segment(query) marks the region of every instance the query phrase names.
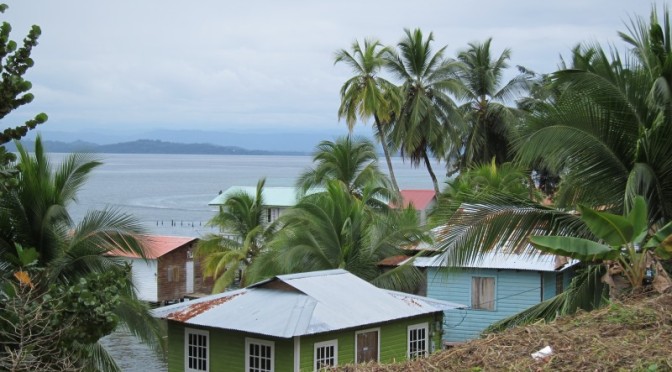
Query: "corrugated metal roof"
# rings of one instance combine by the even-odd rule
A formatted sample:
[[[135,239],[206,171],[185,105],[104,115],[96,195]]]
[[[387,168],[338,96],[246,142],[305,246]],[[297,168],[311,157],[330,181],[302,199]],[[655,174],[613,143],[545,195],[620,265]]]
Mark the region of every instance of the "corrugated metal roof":
[[[297,190],[293,187],[264,187],[262,195],[264,199],[264,205],[268,206],[289,207],[296,205],[297,201],[296,194],[297,196]],[[226,199],[231,195],[238,192],[244,192],[252,196],[256,195],[256,187],[252,186],[232,186],[209,202],[208,205],[223,205]]]
[[[483,255],[469,263],[458,266],[464,268],[489,269],[504,269],[553,272],[551,271],[562,271],[578,263],[578,260],[570,259],[553,255],[530,253],[534,251],[530,245],[524,253],[489,252]],[[446,253],[431,257],[419,257],[414,260],[414,265],[420,267],[446,267]]]
[[[292,207],[298,203],[297,195],[298,191],[295,187],[264,187],[262,194],[264,201],[264,206],[275,207]],[[209,202],[208,205],[223,205],[226,199],[231,195],[238,192],[244,192],[252,196],[256,195],[256,187],[250,186],[232,186]],[[312,188],[305,193],[309,195],[318,192],[324,191],[322,188]]]
[[[437,312],[449,309],[464,308],[464,305],[380,289],[344,270],[330,270],[308,273],[282,275],[237,291],[228,292],[193,301],[173,305],[153,310],[154,316],[206,327],[234,330],[286,338],[345,329]],[[181,316],[194,313],[194,316]]]
[[[199,238],[189,237],[161,236],[155,235],[150,235],[142,238],[142,243],[144,244],[145,248],[146,259],[156,259],[166,254],[187,244],[197,240]],[[132,258],[141,258],[140,256],[134,253],[120,250],[114,250],[107,253],[112,256]]]

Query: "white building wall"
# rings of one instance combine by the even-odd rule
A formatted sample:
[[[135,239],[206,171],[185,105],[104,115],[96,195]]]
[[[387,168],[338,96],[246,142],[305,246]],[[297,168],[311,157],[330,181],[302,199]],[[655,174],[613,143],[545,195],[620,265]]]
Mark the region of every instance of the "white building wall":
[[[148,260],[128,258],[126,260],[130,263],[132,267],[131,271],[133,284],[134,284],[138,298],[143,301],[154,302],[158,302],[157,266],[159,261],[155,259]]]

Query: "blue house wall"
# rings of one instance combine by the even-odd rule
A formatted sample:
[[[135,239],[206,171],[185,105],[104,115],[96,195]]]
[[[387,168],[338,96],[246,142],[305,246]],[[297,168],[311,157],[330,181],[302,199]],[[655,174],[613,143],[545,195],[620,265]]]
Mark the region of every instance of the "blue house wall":
[[[495,281],[494,295],[495,299],[494,310],[452,310],[445,311],[443,341],[453,343],[462,342],[479,337],[482,331],[490,325],[500,320],[520,312],[544,300],[556,295],[556,272],[548,272],[494,269],[470,269],[427,267],[427,297],[459,303],[471,306],[472,277],[493,277]],[[566,288],[566,273],[562,273],[561,281]]]

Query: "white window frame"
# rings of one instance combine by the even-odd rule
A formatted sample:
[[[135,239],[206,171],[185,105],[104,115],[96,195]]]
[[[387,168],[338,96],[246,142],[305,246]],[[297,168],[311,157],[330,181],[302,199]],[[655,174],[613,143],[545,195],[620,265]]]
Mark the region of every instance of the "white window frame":
[[[185,338],[184,339],[184,370],[188,372],[196,372],[209,371],[209,364],[210,359],[209,342],[210,338],[209,336],[209,332],[204,330],[189,328],[185,328],[184,331]],[[189,342],[189,335],[205,336],[206,343],[205,344],[205,349],[206,353],[205,360],[205,369],[191,368],[189,366],[189,357],[190,359],[189,350],[190,345]],[[198,356],[194,358],[199,359]]]
[[[275,345],[274,341],[263,340],[261,339],[249,338],[245,337],[245,371],[250,371],[250,355],[249,348],[251,344],[256,344],[264,346],[270,346],[271,353],[270,358],[271,363],[270,367],[269,372],[274,372],[275,362]]]
[[[377,362],[380,362],[380,358],[381,350],[380,346],[381,338],[381,329],[379,328],[370,328],[372,329],[368,329],[357,331],[355,333],[355,364],[357,360],[358,345],[357,340],[357,335],[361,333],[366,333],[375,331],[378,333],[377,344],[378,342],[377,349]]]
[[[414,359],[420,357],[425,357],[429,355],[429,326],[428,322],[407,326],[407,359]],[[424,351],[415,351],[413,356],[411,353],[411,333],[416,330],[420,330],[424,330],[424,345],[425,347]]]
[[[333,357],[334,362],[333,366],[338,366],[338,339],[328,341],[320,342],[314,344],[314,356],[313,363],[315,371],[321,371],[317,368],[318,358],[318,349],[326,347],[333,347],[334,353]]]

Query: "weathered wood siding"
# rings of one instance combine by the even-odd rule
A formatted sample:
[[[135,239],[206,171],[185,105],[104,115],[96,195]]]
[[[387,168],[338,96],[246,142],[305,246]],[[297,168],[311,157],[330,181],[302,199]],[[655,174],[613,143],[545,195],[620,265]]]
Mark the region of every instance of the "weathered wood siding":
[[[131,271],[132,281],[136,289],[138,298],[143,301],[154,302],[158,302],[157,281],[157,260],[147,260],[132,258],[125,258],[123,259],[131,265]]]
[[[197,259],[188,257],[195,247],[195,242],[192,242],[176,249],[162,256],[158,260],[157,276],[158,278],[158,301],[164,301],[179,300],[183,298],[188,294],[186,290],[186,263],[189,259],[194,261],[194,292],[205,293],[210,293],[212,289],[213,281],[203,276],[202,267],[201,262]]]
[[[247,334],[238,332],[211,329],[200,327],[188,326],[187,328],[207,330],[209,334],[209,371],[213,372],[228,371],[245,371],[245,337],[251,337],[257,339],[275,342],[274,348],[275,362],[274,371],[293,371],[293,340],[275,338],[262,335]],[[168,368],[169,372],[183,371],[185,362],[184,338],[185,326],[181,323],[168,320]]]
[[[182,299],[186,293],[186,273],[187,245],[174,250],[158,258],[158,301],[169,301]]]
[[[430,342],[430,352],[441,348],[441,330],[436,330],[436,324],[441,321],[442,315],[438,313],[381,324],[364,326],[356,329],[306,336],[302,336],[300,340],[300,371],[313,371],[314,365],[314,347],[315,343],[338,339],[338,365],[354,363],[355,359],[355,335],[357,331],[376,328],[380,328],[380,346],[379,355],[381,363],[390,363],[407,359],[408,326],[423,323],[428,323]]]
[[[480,333],[492,323],[517,313],[540,302],[541,296],[541,277],[539,272],[527,271],[483,269],[454,269],[450,271],[444,268],[427,268],[428,290],[427,297],[455,302],[471,306],[472,277],[495,277],[494,310],[451,310],[445,312],[443,340],[449,342],[462,342],[479,337]]]

